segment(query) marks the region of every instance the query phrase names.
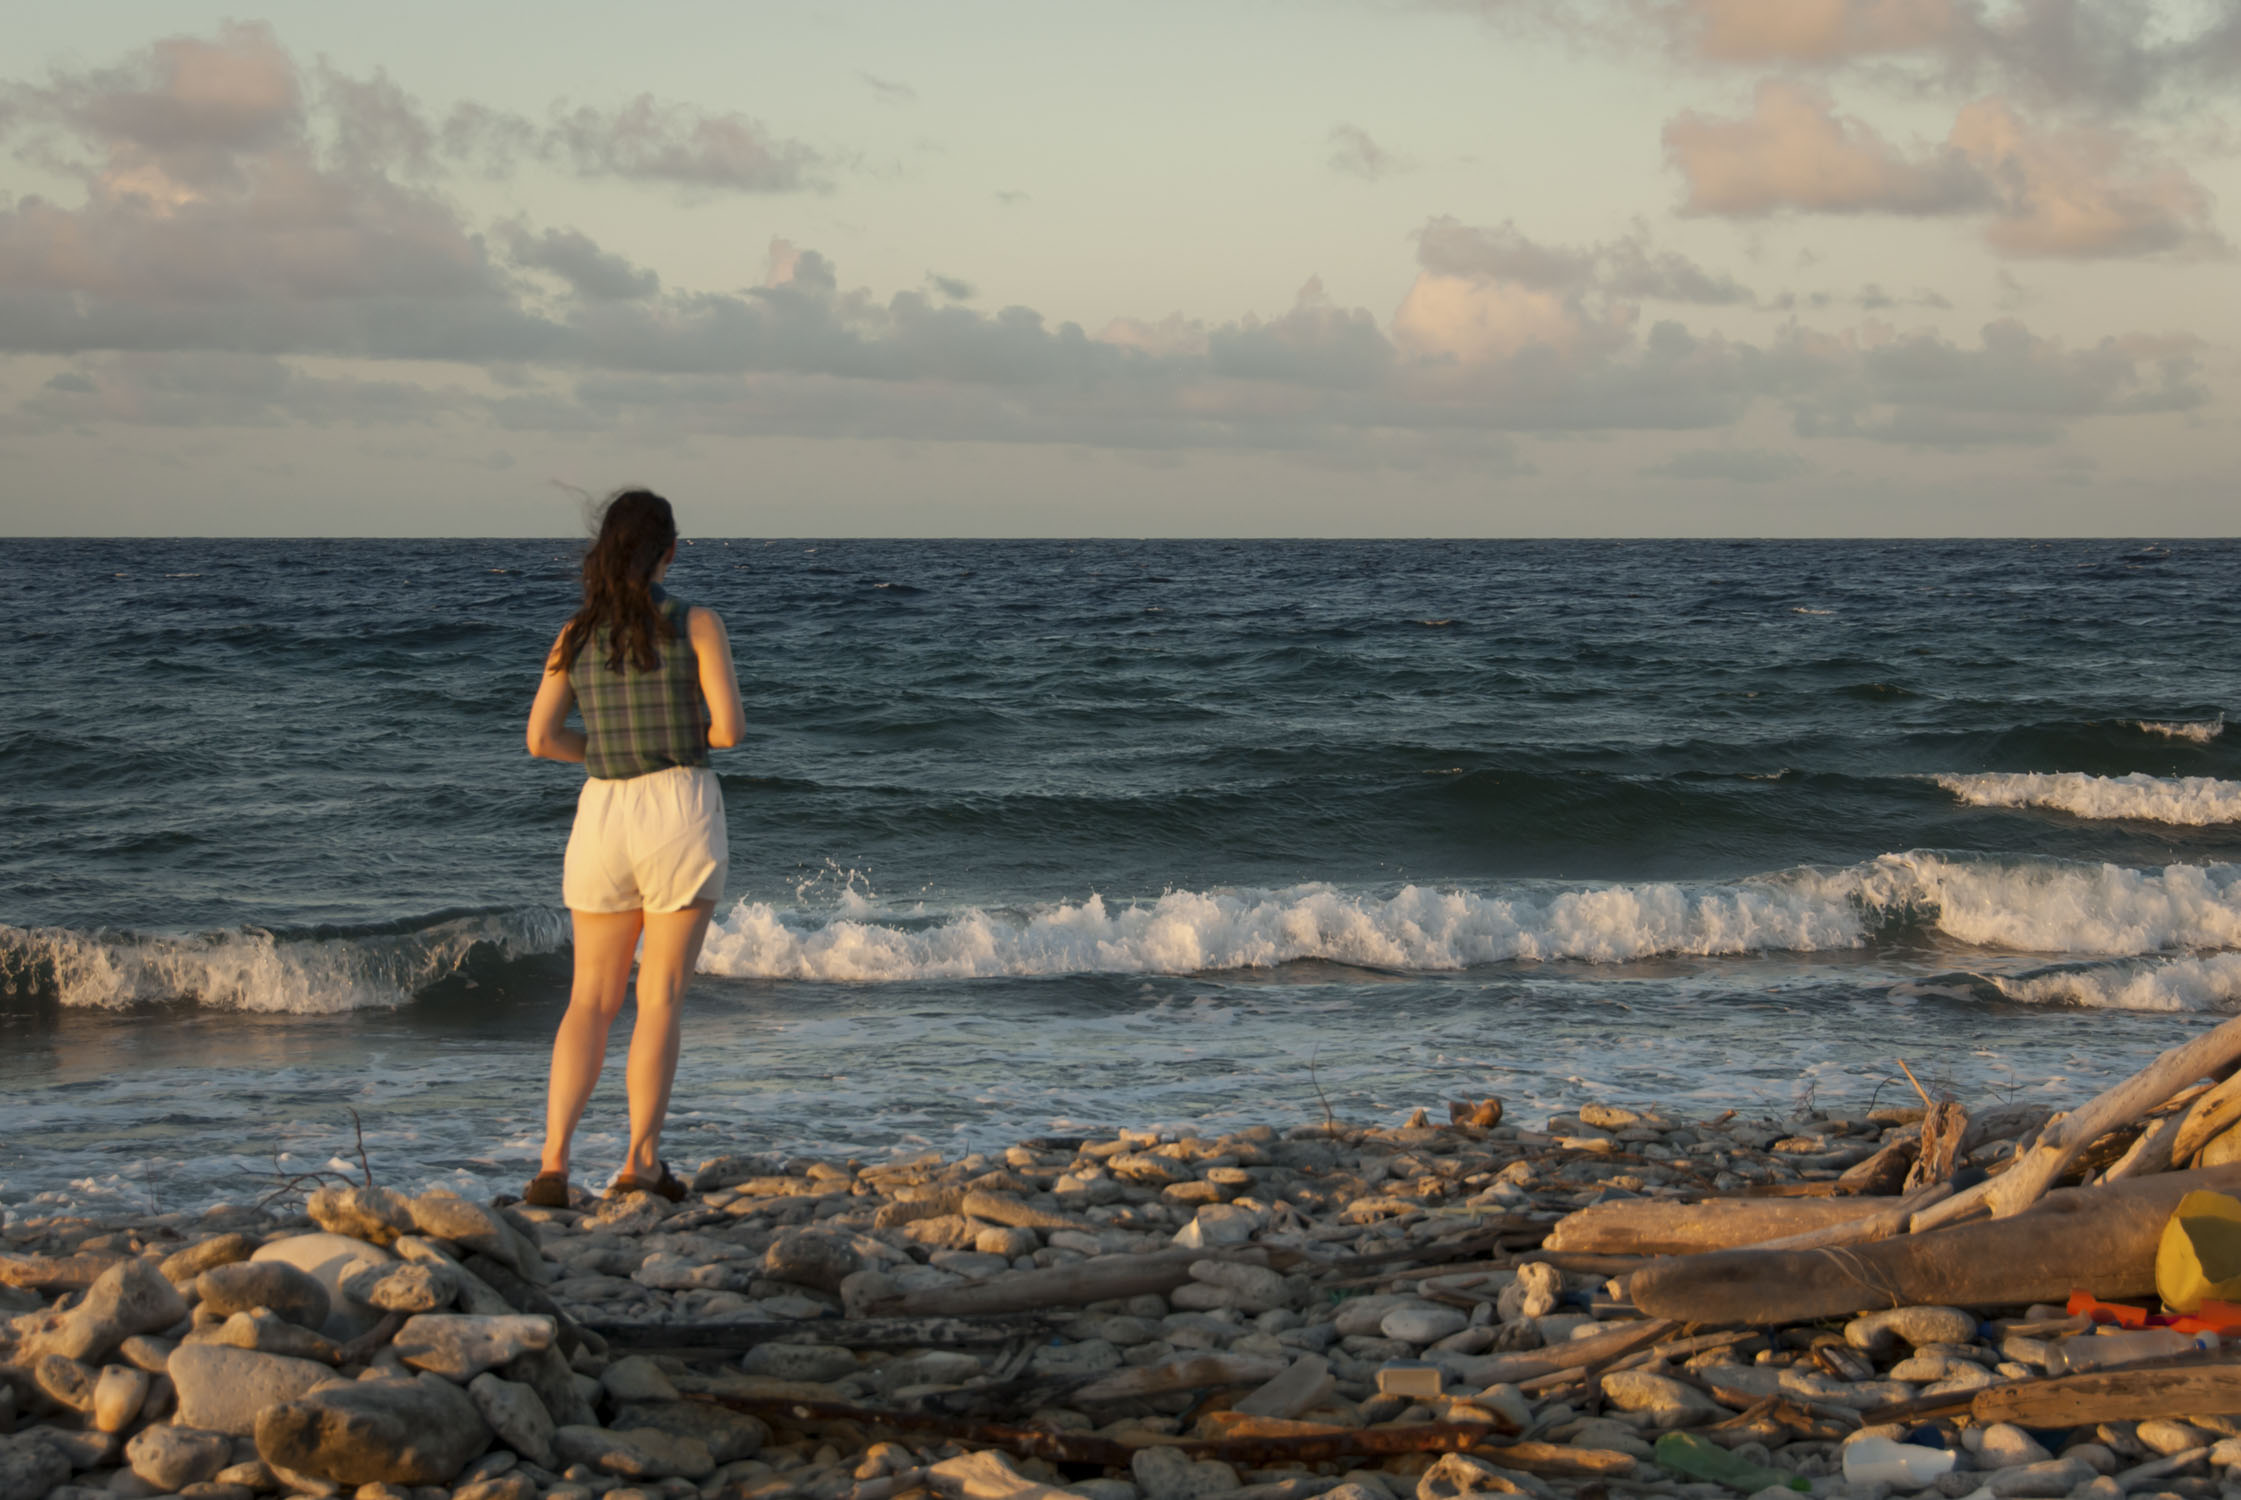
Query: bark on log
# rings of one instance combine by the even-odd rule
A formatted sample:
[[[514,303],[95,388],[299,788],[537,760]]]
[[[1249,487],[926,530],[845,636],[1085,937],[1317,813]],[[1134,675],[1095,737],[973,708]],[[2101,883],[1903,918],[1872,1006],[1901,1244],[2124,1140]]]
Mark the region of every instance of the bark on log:
[[[2241,1362],[2227,1361],[2185,1364],[2161,1362],[2060,1376],[1979,1390],[1970,1401],[1970,1413],[1978,1423],[2006,1422],[2035,1427],[2056,1427],[2142,1419],[2159,1416],[2218,1415],[2241,1413]]]
[[[2231,1192],[2241,1187],[2241,1165],[2142,1178],[2115,1185],[2059,1191],[2020,1220],[1996,1220],[1839,1249],[1729,1251],[1666,1259],[1634,1273],[1629,1290],[1637,1308],[1655,1317],[1715,1324],[1779,1325],[1915,1303],[1984,1306],[2061,1301],[2080,1286],[2105,1299],[2152,1293],[2156,1250],[2166,1219],[2186,1192],[2202,1189]]]
[[[1483,1367],[1478,1373],[1482,1384],[1513,1383],[1580,1369],[1602,1361],[1620,1358],[1666,1337],[1677,1330],[1676,1323],[1652,1318],[1617,1329],[1533,1351],[1511,1354]]]
[[[1836,1180],[1835,1187],[1839,1193],[1866,1196],[1884,1196],[1898,1193],[1919,1154],[1920,1138],[1918,1132],[1896,1136],[1873,1155],[1843,1172]]]
[[[1594,1205],[1569,1214],[1552,1229],[1543,1244],[1546,1250],[1565,1252],[1671,1255],[1738,1248],[1872,1217],[1900,1203],[1897,1198],[1833,1197],[1825,1198],[1715,1198],[1692,1204],[1652,1199],[1629,1199]]]
[[[1920,1128],[1920,1154],[1903,1185],[1903,1191],[1910,1193],[1950,1178],[1960,1161],[1960,1146],[1968,1126],[1968,1114],[1958,1102],[1942,1098],[1929,1105]]]
[[[1914,1227],[1918,1231],[1956,1222],[1983,1205],[1996,1219],[2020,1214],[2034,1204],[2075,1160],[2108,1133],[2134,1123],[2183,1088],[2206,1075],[2220,1072],[2241,1058],[2241,1016],[2164,1052],[2151,1064],[2045,1128],[2008,1171],[1917,1215]]]

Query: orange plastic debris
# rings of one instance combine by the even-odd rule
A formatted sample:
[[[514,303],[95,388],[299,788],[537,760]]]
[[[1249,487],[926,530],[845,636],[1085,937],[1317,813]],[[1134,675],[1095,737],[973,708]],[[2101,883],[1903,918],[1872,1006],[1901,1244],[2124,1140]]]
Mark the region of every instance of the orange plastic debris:
[[[2180,1332],[2189,1334],[2212,1333],[2225,1337],[2241,1336],[2241,1305],[2206,1297],[2194,1314],[2169,1318],[2168,1326]]]
[[[2101,1302],[2084,1290],[2073,1290],[2065,1309],[2070,1316],[2088,1316],[2098,1323],[2111,1323],[2127,1329],[2140,1329],[2149,1326],[2150,1315],[2147,1309],[2127,1304]]]

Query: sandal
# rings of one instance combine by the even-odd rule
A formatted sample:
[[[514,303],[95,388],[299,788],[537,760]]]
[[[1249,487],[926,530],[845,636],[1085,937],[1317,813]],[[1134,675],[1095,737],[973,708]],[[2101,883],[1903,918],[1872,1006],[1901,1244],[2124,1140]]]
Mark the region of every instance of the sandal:
[[[541,1172],[531,1180],[524,1190],[522,1201],[527,1205],[544,1208],[566,1208],[570,1206],[570,1191],[568,1175],[565,1171]]]
[[[659,1179],[651,1181],[627,1174],[616,1177],[607,1190],[606,1197],[617,1198],[632,1193],[644,1192],[655,1194],[671,1202],[680,1202],[689,1194],[686,1185],[675,1177],[665,1160],[661,1161]]]

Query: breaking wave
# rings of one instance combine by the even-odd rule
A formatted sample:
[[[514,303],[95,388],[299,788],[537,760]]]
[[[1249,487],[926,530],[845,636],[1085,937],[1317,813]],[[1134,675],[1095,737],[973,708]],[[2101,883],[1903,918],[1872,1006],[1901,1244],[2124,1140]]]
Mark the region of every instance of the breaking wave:
[[[314,930],[294,935],[251,929],[178,937],[0,926],[0,999],[108,1009],[182,1002],[238,1011],[319,1014],[401,1006],[444,980],[469,977],[480,967],[565,949],[570,934],[565,914],[535,909],[435,917],[371,928]]]
[[[1088,973],[1186,974],[1318,961],[1386,970],[1439,971],[1512,961],[1624,962],[1660,956],[1712,956],[1853,949],[1912,930],[1933,931],[1965,944],[2013,951],[2114,956],[2241,946],[2241,866],[2172,866],[2161,870],[1907,853],[1837,870],[1802,869],[1737,881],[1561,887],[1523,883],[1492,893],[1410,886],[1386,896],[1344,891],[1327,885],[1166,893],[1155,900],[1109,906],[1101,897],[1027,910],[972,908],[944,915],[873,919],[860,909],[822,920],[743,901],[711,927],[700,968],[724,976],[858,983]]]
[[[1969,804],[1988,807],[2045,808],[2088,819],[2145,821],[2179,825],[2204,826],[2241,821],[2241,783],[2211,778],[2158,778],[2138,773],[2113,778],[2065,771],[2061,773],[1989,773],[1937,775],[1934,782]]]
[[[2155,721],[2149,720],[2131,721],[2133,726],[2143,732],[2167,738],[2184,740],[2197,744],[2207,744],[2221,736],[2226,726],[2222,719],[2207,721]]]

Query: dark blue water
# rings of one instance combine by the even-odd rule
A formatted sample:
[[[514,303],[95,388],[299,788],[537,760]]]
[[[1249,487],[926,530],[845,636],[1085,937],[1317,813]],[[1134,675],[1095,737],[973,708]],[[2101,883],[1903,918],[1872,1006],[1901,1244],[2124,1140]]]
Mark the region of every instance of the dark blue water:
[[[739,665],[750,733],[719,759],[734,851],[732,889],[705,958],[679,1101],[679,1132],[868,1151],[915,1140],[996,1141],[1064,1119],[1108,1123],[1318,1113],[1307,1075],[1362,1116],[1490,1089],[1523,1101],[1685,1095],[1788,1106],[1801,1092],[1864,1098],[1911,1047],[1961,1083],[2069,1097],[2241,1001],[2241,742],[2222,729],[2240,695],[2241,545],[2224,543],[742,542],[681,548],[670,587],[725,617]],[[567,983],[557,876],[581,770],[529,760],[520,740],[542,653],[575,600],[574,542],[0,542],[0,1199],[242,1195],[269,1149],[322,1155],[350,1103],[402,1173],[506,1181],[530,1148],[544,1044]]]

